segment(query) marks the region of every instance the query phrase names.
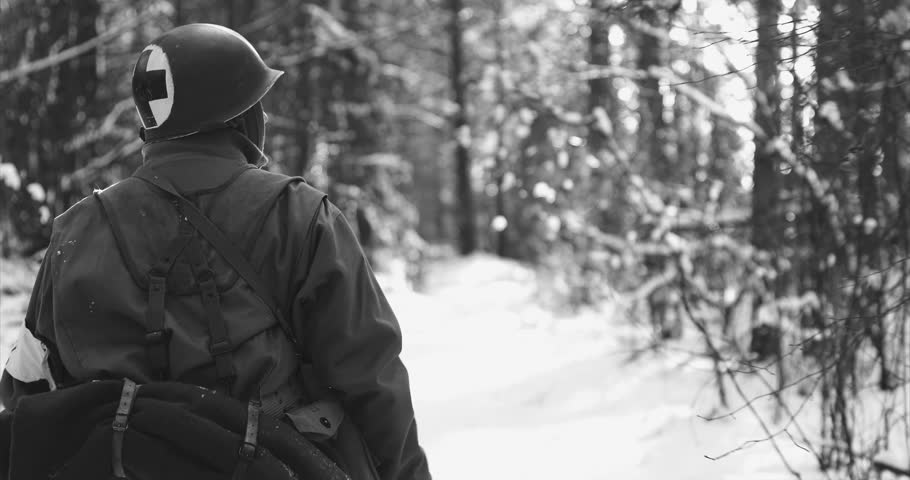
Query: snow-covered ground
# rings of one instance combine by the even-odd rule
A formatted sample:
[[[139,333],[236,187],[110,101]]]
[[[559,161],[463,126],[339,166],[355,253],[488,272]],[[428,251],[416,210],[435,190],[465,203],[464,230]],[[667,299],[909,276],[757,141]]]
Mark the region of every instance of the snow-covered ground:
[[[409,369],[420,434],[435,480],[523,479],[718,479],[755,480],[792,478],[768,442],[760,442],[717,461],[708,459],[765,436],[748,411],[710,423],[698,417],[719,413],[709,364],[672,349],[661,353],[647,352],[630,361],[630,349],[643,334],[606,309],[567,316],[555,315],[539,306],[536,275],[526,268],[492,257],[482,255],[439,262],[430,267],[425,291],[415,294],[390,276],[380,276],[406,336],[403,357]],[[15,329],[27,305],[27,289],[36,270],[34,263],[3,261],[0,322],[0,362],[4,362]],[[807,479],[818,478],[813,457],[784,435],[778,442],[789,463]],[[767,401],[755,403],[774,432],[783,425],[773,423]],[[731,405],[743,405],[731,388]]]
[[[437,480],[462,479],[708,479],[755,480],[792,478],[768,442],[755,444],[716,462],[704,456],[717,456],[765,435],[748,411],[710,423],[698,417],[719,413],[710,364],[683,353],[646,353],[631,361],[632,344],[643,335],[608,311],[557,317],[538,306],[535,275],[528,269],[493,257],[476,256],[437,264],[430,270],[428,286],[422,295],[398,288],[387,292],[401,322],[405,336],[404,359],[410,372],[421,441],[427,452],[432,472]],[[808,479],[816,477],[814,458],[783,435],[778,442],[790,465]],[[767,401],[755,403],[775,433],[783,425],[774,425]],[[731,405],[743,405],[731,390]],[[747,383],[744,387],[754,392],[760,386]]]

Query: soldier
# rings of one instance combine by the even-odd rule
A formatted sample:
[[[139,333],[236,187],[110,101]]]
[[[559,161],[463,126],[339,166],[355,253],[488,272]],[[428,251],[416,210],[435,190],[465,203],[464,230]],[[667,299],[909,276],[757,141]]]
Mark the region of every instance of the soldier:
[[[133,96],[141,121],[143,166],[133,176],[79,202],[55,220],[50,244],[37,278],[23,328],[2,377],[0,400],[11,411],[24,396],[105,379],[130,379],[141,385],[151,382],[176,381],[215,389],[245,402],[255,398],[262,411],[306,431],[313,422],[307,412],[319,410],[315,427],[326,429],[326,450],[352,478],[430,479],[425,455],[419,447],[407,373],[399,357],[402,341],[399,326],[348,223],[326,196],[299,179],[262,171],[266,118],[261,101],[283,72],[268,68],[250,43],[231,29],[207,23],[180,26],[160,36],[141,52],[132,77]],[[210,222],[224,236],[214,240],[199,222]],[[354,434],[360,450],[350,448],[351,440],[331,439]],[[193,220],[192,211],[198,211],[206,218]],[[245,259],[229,253],[235,246]]]

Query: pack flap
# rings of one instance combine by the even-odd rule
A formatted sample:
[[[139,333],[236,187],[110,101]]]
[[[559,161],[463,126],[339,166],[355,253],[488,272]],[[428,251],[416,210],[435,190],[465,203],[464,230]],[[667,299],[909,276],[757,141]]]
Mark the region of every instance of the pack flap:
[[[298,432],[313,440],[322,440],[334,437],[344,417],[344,410],[338,402],[323,400],[306,405],[290,411],[285,414],[292,422]]]

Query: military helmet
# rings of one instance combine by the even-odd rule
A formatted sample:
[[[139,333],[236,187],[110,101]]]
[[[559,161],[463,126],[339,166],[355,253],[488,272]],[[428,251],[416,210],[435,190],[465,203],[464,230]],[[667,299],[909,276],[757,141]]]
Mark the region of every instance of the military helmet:
[[[147,142],[178,138],[201,132],[225,128],[225,123],[245,112],[260,101],[284,72],[267,67],[252,45],[238,33],[228,28],[212,24],[187,24],[173,29],[161,35],[142,51],[134,69],[132,79],[133,98],[141,120],[143,139]]]

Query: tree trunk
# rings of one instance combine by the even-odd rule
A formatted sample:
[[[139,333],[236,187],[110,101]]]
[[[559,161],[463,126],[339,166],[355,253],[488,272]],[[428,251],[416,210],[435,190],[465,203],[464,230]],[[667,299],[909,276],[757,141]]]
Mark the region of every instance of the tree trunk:
[[[620,103],[616,96],[612,78],[597,78],[588,81],[589,92],[588,107],[592,120],[589,126],[587,145],[588,151],[600,160],[606,157],[605,150],[609,136],[618,141],[622,131],[621,124],[618,120]],[[593,220],[600,230],[613,233],[623,232],[626,228],[625,215],[630,209],[627,203],[627,181],[623,178],[617,178],[609,168],[596,168],[591,171],[591,184],[599,196],[604,200],[597,210],[597,215]],[[612,4],[604,0],[599,0],[592,3],[592,7],[589,11],[588,25],[592,31],[588,41],[589,63],[593,66],[609,66],[614,48],[609,39],[610,28],[613,24],[609,17],[608,7]]]
[[[506,112],[506,100],[504,78],[506,68],[505,49],[503,43],[503,31],[502,24],[507,17],[503,13],[505,0],[495,0],[494,32],[497,67],[496,90],[496,98],[497,106],[494,112],[494,120],[497,132],[497,141],[496,150],[494,154],[496,190],[495,201],[495,214],[497,218],[508,219],[505,200],[505,177],[508,170],[507,161],[507,154],[504,143]],[[509,237],[511,231],[507,221],[504,226],[494,226],[495,244],[496,254],[501,257],[508,257],[510,252]]]
[[[183,0],[173,0],[174,27],[179,26],[184,23]]]
[[[609,40],[609,33],[612,23],[609,19],[607,11],[608,2],[598,0],[593,3],[589,14],[588,25],[591,31],[588,43],[589,53],[589,63],[593,66],[609,66],[613,48]],[[589,94],[589,111],[593,112],[598,108],[602,108],[613,126],[618,116],[618,100],[612,84],[613,77],[605,77],[588,80]],[[607,133],[598,128],[592,128],[588,137],[588,144],[591,151],[596,153],[602,149]]]
[[[881,103],[881,94],[868,91],[868,85],[877,81],[888,82],[889,78],[882,76],[886,71],[877,50],[873,30],[867,24],[867,7],[862,0],[851,0],[849,7],[850,18],[853,22],[849,39],[850,75],[859,87],[851,95],[854,101],[852,135],[857,162],[858,176],[857,180],[863,222],[858,235],[857,253],[857,279],[883,267],[880,237],[882,218],[880,212],[879,162],[876,150],[881,145],[880,140],[879,124],[872,121],[870,114],[878,108],[890,109]],[[864,328],[876,351],[880,369],[879,387],[883,390],[890,390],[895,387],[888,362],[888,352],[886,338],[887,327],[883,314],[885,297],[881,285],[869,285],[863,290],[862,310],[872,320],[864,323]]]
[[[663,97],[661,93],[659,80],[651,74],[638,81],[639,91],[639,111],[640,119],[638,129],[638,151],[646,156],[652,177],[658,180],[669,180],[672,171],[664,150],[666,142],[665,133],[666,125],[663,116]],[[646,33],[639,33],[639,49],[638,68],[647,71],[654,67],[659,67],[663,65],[664,48],[662,40],[653,35]],[[644,12],[642,20],[657,28],[657,12],[649,9]]]
[[[450,78],[456,110],[453,121],[455,141],[456,203],[456,215],[458,231],[458,248],[461,254],[468,255],[477,249],[477,236],[476,232],[474,198],[471,179],[471,161],[469,149],[471,144],[471,135],[466,113],[466,100],[463,73],[464,65],[462,43],[462,29],[460,19],[462,4],[461,0],[449,0],[448,4],[450,13],[450,57],[451,63]]]
[[[340,206],[347,216],[354,221],[360,242],[369,257],[373,260],[373,253],[379,245],[374,230],[381,225],[374,225],[375,213],[383,208],[383,199],[378,190],[383,187],[377,182],[377,169],[383,167],[367,167],[364,161],[370,155],[384,151],[383,132],[384,118],[376,103],[377,89],[374,81],[376,74],[371,63],[365,59],[353,47],[333,54],[341,57],[341,65],[333,68],[320,68],[319,75],[322,81],[320,93],[329,95],[331,99],[326,108],[334,117],[336,133],[342,134],[336,141],[340,148],[338,154],[330,156],[328,168],[330,182],[329,195],[338,198],[345,198]],[[329,7],[338,20],[343,22],[344,26],[356,34],[363,34],[369,27],[366,0],[348,0],[340,3],[330,2]]]
[[[879,199],[879,189],[875,171],[878,164],[876,153],[878,136],[867,112],[878,106],[879,98],[873,98],[877,94],[867,92],[865,86],[879,80],[888,81],[880,77],[881,72],[871,33],[866,24],[867,9],[863,0],[851,0],[849,10],[853,25],[849,39],[849,74],[858,87],[852,94],[853,99],[852,136],[855,144],[853,150],[857,156],[858,182],[862,215],[865,226],[861,231],[857,253],[869,263],[860,260],[860,264],[866,263],[873,270],[879,267],[876,229],[868,228],[879,223],[878,203]]]
[[[298,108],[295,109],[295,129],[294,136],[296,140],[297,152],[289,160],[286,166],[290,175],[304,175],[310,166],[310,160],[314,152],[320,116],[318,76],[320,67],[318,61],[308,60],[296,66],[296,94],[294,98]]]
[[[351,135],[348,142],[351,155],[355,158],[383,151],[382,128],[384,123],[381,113],[375,101],[377,91],[374,83],[375,73],[369,63],[360,58],[355,58],[352,66],[345,71],[341,80],[344,92],[342,100],[344,104],[340,111],[345,111],[345,119]],[[343,3],[343,15],[345,26],[352,31],[359,34],[364,32],[368,27],[368,23],[364,21],[368,14],[365,10],[367,2],[363,0],[348,0]]]
[[[779,134],[781,118],[780,107],[780,88],[778,82],[778,64],[780,60],[780,48],[776,41],[778,20],[781,10],[780,0],[758,0],[758,42],[756,50],[756,63],[755,120],[765,133],[767,138],[756,137],[755,144],[752,201],[752,243],[757,248],[770,251],[775,249],[776,240],[780,234],[779,209],[780,182],[779,167],[779,155],[772,147],[770,141]]]

